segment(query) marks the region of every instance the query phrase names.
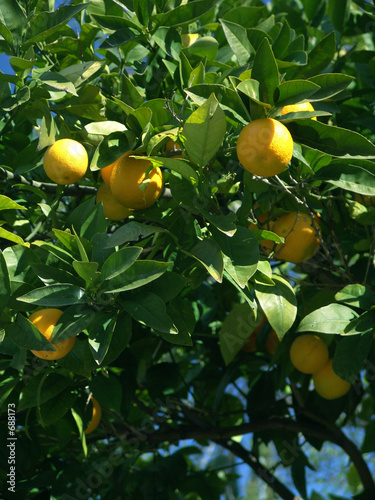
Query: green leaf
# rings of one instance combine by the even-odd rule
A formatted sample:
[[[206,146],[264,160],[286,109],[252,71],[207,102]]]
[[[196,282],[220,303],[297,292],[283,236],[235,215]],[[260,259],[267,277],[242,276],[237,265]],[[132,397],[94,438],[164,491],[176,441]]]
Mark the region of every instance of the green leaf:
[[[94,205],[88,212],[80,227],[79,232],[80,237],[90,241],[96,234],[101,233],[105,233],[107,230],[107,222],[105,218],[102,204],[99,203]]]
[[[66,271],[53,266],[42,264],[36,263],[32,263],[31,266],[34,272],[45,285],[51,285],[63,283],[68,283],[79,286],[81,283],[80,279],[72,274]]]
[[[252,71],[252,78],[258,81],[260,85],[260,93],[261,101],[274,105],[273,96],[274,92],[279,84],[279,75],[278,68],[269,40],[264,38],[257,51],[254,60]]]
[[[10,378],[3,379],[0,383],[0,409],[1,409],[3,405],[17,385],[18,385],[19,381],[17,378],[9,377]]]
[[[8,35],[3,38],[7,39],[8,43],[12,43],[14,37],[18,40],[20,40],[26,25],[27,20],[24,12],[17,1],[18,0],[2,0],[2,3],[0,13],[0,19],[2,23],[6,28],[6,35]],[[10,39],[8,31],[12,34],[12,39]],[[2,29],[2,34],[4,37],[3,30]]]
[[[282,106],[299,103],[303,100],[308,99],[319,91],[320,88],[319,85],[311,81],[305,80],[293,80],[291,81],[286,81],[280,84],[275,90],[274,99],[277,106]]]
[[[89,333],[89,345],[95,361],[99,365],[102,363],[108,351],[116,325],[117,318],[111,313],[98,312],[95,316],[94,320],[88,329]]]
[[[123,28],[130,27],[135,29],[142,33],[142,27],[134,21],[135,18],[133,16],[133,21],[127,18],[106,14],[108,15],[104,15],[96,14],[92,16],[94,20],[101,26],[108,29],[113,30],[118,30]]]
[[[248,39],[246,29],[241,25],[228,21],[221,19],[220,22],[229,45],[237,59],[238,62],[241,66],[246,64],[249,60],[251,55],[255,52]]]
[[[33,68],[36,62],[36,58],[32,60],[14,56],[9,58],[9,62],[13,69],[16,73],[18,72],[22,73],[25,70]]]
[[[188,87],[190,87],[194,85],[203,84],[205,79],[205,67],[201,61],[191,72],[189,76],[188,83]]]
[[[359,315],[352,309],[343,305],[333,303],[315,310],[303,318],[297,328],[297,332],[314,332],[332,334],[339,334],[343,332],[348,324]]]
[[[133,241],[138,241],[138,240],[146,237],[158,232],[166,232],[163,228],[158,227],[139,223],[135,221],[131,221],[121,227],[114,232],[108,239],[107,243],[106,248],[113,248],[124,244]]]
[[[203,84],[199,85],[194,85],[188,89],[184,89],[185,93],[190,97],[195,104],[199,105],[203,105],[213,92],[220,103],[220,107],[224,110],[228,121],[236,127],[238,126],[238,122],[245,124],[249,123],[249,113],[235,90],[220,84]]]
[[[45,286],[31,291],[17,298],[18,301],[36,305],[51,307],[61,307],[78,303],[85,303],[87,299],[84,296],[84,290],[77,286],[69,284],[61,284],[57,285]]]
[[[84,304],[74,304],[67,308],[59,318],[54,328],[52,338],[53,343],[56,343],[74,336],[76,336],[84,330],[88,328],[95,319],[97,314],[95,310]]]
[[[84,126],[84,131],[86,139],[93,145],[98,146],[104,139],[106,137],[112,133],[117,132],[124,132],[126,129],[125,125],[116,121],[106,120],[101,122],[92,122]],[[118,157],[116,154],[116,158]]]
[[[145,101],[145,97],[134,84],[130,78],[123,74],[122,77],[122,93],[121,97],[123,101],[132,107],[136,108],[142,105]],[[149,120],[145,123],[147,124]],[[148,109],[150,108],[145,108]]]
[[[62,6],[56,10],[51,12],[44,11],[32,17],[29,23],[29,28],[26,40],[23,45],[24,49],[30,45],[43,41],[60,31],[62,27],[68,23],[72,18],[88,6],[89,2],[84,4],[76,5]]]
[[[212,37],[207,36],[205,37],[201,37],[196,40],[189,48],[185,49],[189,56],[194,56],[203,58],[207,58],[208,61],[215,61],[218,51],[219,45],[217,41]]]
[[[157,331],[169,334],[176,334],[179,332],[166,312],[166,307],[164,302],[161,298],[154,294],[149,292],[143,292],[133,297],[133,301],[129,298],[121,301],[122,308],[131,315],[133,319],[154,329]]]
[[[235,222],[236,220],[236,216],[233,212],[226,215],[220,214],[213,214],[205,210],[200,210],[201,213],[206,219],[208,221],[220,231],[230,237],[234,235],[238,228]]]
[[[38,79],[40,82],[47,86],[73,95],[78,96],[74,85],[65,77],[58,73],[47,71],[41,75]]]
[[[333,31],[325,36],[312,50],[309,54],[308,59],[307,65],[299,68],[298,69],[293,76],[296,78],[307,78],[318,74],[322,72],[328,65],[332,60],[334,56],[336,49],[336,41],[335,32]]]
[[[375,158],[375,145],[370,142],[367,138],[356,132],[335,126],[325,124],[312,120],[297,120],[290,124],[290,130],[294,140],[312,148],[330,155],[339,157],[366,158]]]
[[[9,45],[10,46],[12,46],[13,41],[13,37],[12,32],[7,26],[0,21],[0,34],[6,41]]]
[[[178,335],[174,335],[170,339],[163,336],[163,338],[175,344],[188,346],[193,345],[191,337],[195,328],[196,321],[193,309],[189,301],[179,297],[175,297],[170,302],[167,312],[176,326],[178,331]]]
[[[74,86],[74,88],[78,88],[86,81],[90,79],[94,75],[103,67],[104,63],[99,61],[87,61],[78,64],[72,65],[62,69],[57,75],[61,76],[72,83]]]
[[[123,312],[118,315],[118,316],[115,328],[112,337],[110,345],[106,355],[102,363],[106,366],[110,364],[119,357],[119,356],[129,344],[132,334],[132,319],[127,313]]]
[[[248,303],[242,303],[240,304],[236,304],[223,321],[219,334],[220,350],[226,365],[230,363],[248,340],[252,333],[259,324],[262,318],[257,317]]]
[[[181,38],[180,34],[177,30],[170,28],[160,28],[153,34],[153,38],[157,44],[164,52],[175,60],[179,60],[181,49]]]
[[[118,376],[110,372],[104,376],[97,376],[92,379],[89,384],[89,388],[93,393],[96,398],[100,403],[102,407],[110,409],[116,412],[121,412],[121,404],[123,397],[123,387]]]
[[[119,158],[123,154],[133,148],[135,144],[135,134],[131,131],[126,130],[123,132],[119,131],[111,132],[102,140],[97,149],[91,162],[90,168],[93,169],[93,167],[100,168],[100,169],[109,165]],[[99,122],[103,124],[107,122]]]
[[[171,264],[168,262],[162,262],[148,260],[144,261],[137,261],[122,274],[103,283],[102,290],[105,293],[112,293],[130,290],[138,288],[156,279],[164,273]]]
[[[272,45],[272,49],[276,59],[283,59],[287,52],[291,38],[291,29],[286,19],[283,23],[282,27]]]
[[[297,313],[297,301],[294,290],[285,279],[273,273],[272,278],[275,284],[275,286],[255,284],[255,294],[260,304],[261,308],[265,314],[271,326],[275,331],[281,341],[285,333],[293,326]]]
[[[188,161],[182,159],[164,158],[152,156],[146,158],[152,163],[154,167],[159,167],[164,168],[175,171],[180,174],[183,178],[187,179],[191,183],[198,183],[198,175],[196,171],[192,168]],[[138,158],[144,158],[143,156]]]
[[[351,76],[339,73],[323,73],[311,77],[308,81],[312,82],[320,86],[320,88],[312,97],[311,101],[320,100],[331,98],[338,94],[347,88],[351,83],[355,81],[355,78]]]
[[[250,28],[256,26],[260,20],[264,17],[265,11],[265,7],[263,7],[242,5],[226,11],[222,16],[224,20],[241,25],[245,28]]]
[[[152,2],[149,0],[133,0],[133,8],[136,15],[141,25],[147,26],[154,6],[154,2]]]
[[[368,288],[362,285],[358,284],[350,284],[341,289],[340,291],[335,294],[335,299],[337,302],[341,302],[350,306],[358,308],[365,310],[369,309],[375,305],[375,292]]]
[[[134,246],[121,249],[112,254],[107,258],[102,267],[101,272],[103,280],[108,280],[113,278],[121,274],[133,264],[138,258],[142,252],[142,248]]]
[[[333,25],[338,31],[343,32],[345,25],[349,19],[350,13],[351,0],[328,0],[328,15]]]
[[[340,340],[337,345],[333,357],[333,370],[343,379],[351,383],[355,382],[361,369],[363,369],[373,341],[373,328],[375,316],[375,311],[369,311],[368,313],[364,313],[359,319],[365,316],[368,324],[368,332],[360,335],[350,336],[344,338]],[[372,326],[370,327],[370,322],[372,322]]]
[[[48,426],[53,424],[61,420],[64,416],[72,407],[74,403],[77,398],[77,394],[72,393],[67,389],[45,403],[40,405],[39,412],[39,416],[43,426]],[[43,389],[44,391],[44,384]]]
[[[146,130],[150,123],[152,116],[152,112],[150,108],[146,107],[142,107],[135,110],[128,114],[126,121],[127,126],[134,131],[137,135],[141,135]]]
[[[55,105],[51,110],[55,112],[68,112],[88,120],[95,121],[102,121],[105,117],[105,100],[99,88],[93,85],[86,84],[77,91],[78,96],[73,96],[66,100]]]
[[[204,239],[197,243],[189,252],[190,256],[191,255],[197,260],[206,268],[208,272],[217,282],[221,283],[223,278],[224,265],[223,258],[219,245],[215,241],[211,239]]]
[[[184,145],[191,160],[199,166],[205,166],[213,158],[220,148],[224,140],[226,129],[226,122],[225,115],[213,93],[205,103],[192,113],[185,123],[182,132],[184,139]]]
[[[247,79],[238,84],[237,89],[249,97],[253,101],[258,104],[266,108],[271,108],[270,104],[262,101],[263,95],[261,95],[261,84],[257,80],[251,79]]]
[[[31,94],[30,90],[28,86],[23,86],[22,88],[18,88],[15,94],[14,94],[2,100],[2,107],[4,111],[11,111],[19,106],[21,106],[30,100]]]
[[[51,343],[47,340],[31,322],[21,314],[19,314],[15,322],[7,326],[6,327],[6,335],[9,335],[10,340],[19,346],[27,349],[38,350],[48,350],[53,351],[55,350]]]
[[[99,265],[97,262],[77,261],[73,261],[73,267],[77,274],[84,280],[88,283],[98,281],[100,274],[97,270]]]
[[[97,370],[97,365],[93,358],[87,338],[83,339],[77,337],[73,348],[68,355],[64,357],[59,360],[59,365],[68,371],[82,376],[87,378],[91,377],[93,370]]]
[[[7,305],[11,294],[10,278],[6,262],[2,251],[0,249],[0,314]]]
[[[33,377],[30,377],[21,394],[17,411],[21,411],[32,407],[39,406],[44,403],[53,398],[65,390],[71,383],[70,378],[64,377],[56,373],[50,372],[46,378],[42,373]],[[42,385],[42,391],[40,389]]]
[[[224,234],[219,232],[215,229],[213,230],[214,239],[220,247],[223,254],[224,264],[224,268],[232,278],[241,288],[245,288],[249,280],[256,270],[259,258],[259,246],[256,239],[248,228],[240,226],[232,237],[229,237]]]
[[[1,227],[0,228],[0,238],[2,238],[6,240],[11,241],[15,243],[23,246],[27,247],[31,246],[29,242],[25,242],[21,237]],[[4,222],[0,222],[0,227],[1,225]]]
[[[173,27],[182,26],[186,24],[189,24],[203,16],[208,11],[213,7],[212,0],[196,0],[196,1],[188,3],[184,5],[180,5],[172,9],[165,13],[156,15],[151,19],[160,26]]]

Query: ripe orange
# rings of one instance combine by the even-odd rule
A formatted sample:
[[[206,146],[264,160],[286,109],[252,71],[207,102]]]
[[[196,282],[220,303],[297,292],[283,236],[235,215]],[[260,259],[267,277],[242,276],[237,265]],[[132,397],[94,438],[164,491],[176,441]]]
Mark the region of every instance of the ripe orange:
[[[259,332],[260,331],[267,321],[267,319],[265,315],[263,315],[258,324],[250,335],[247,342],[243,345],[242,350],[246,352],[255,352],[257,348],[257,340]]]
[[[58,320],[63,313],[61,310],[53,308],[49,308],[43,309],[34,312],[28,319],[50,343],[51,341],[54,328]],[[59,359],[65,356],[70,352],[74,345],[76,337],[71,337],[55,344],[52,344],[57,351],[44,351],[30,350],[34,355],[40,358],[48,360],[54,360]]]
[[[318,250],[320,245],[319,235],[317,231],[319,224],[317,219],[314,220],[314,227],[312,227],[312,218],[307,214],[299,212],[291,212],[281,216],[270,225],[270,230],[280,236],[285,238],[285,244],[276,244],[274,256],[278,259],[297,264],[313,257]],[[262,246],[272,250],[274,243],[268,240],[262,241]]]
[[[101,419],[102,412],[101,407],[97,400],[92,396],[91,399],[93,406],[92,415],[91,420],[88,426],[85,430],[84,432],[86,435],[89,434],[95,430],[99,424]]]
[[[100,170],[101,175],[104,182],[107,186],[110,186],[110,177],[113,169],[114,163],[111,164],[105,167]]]
[[[282,172],[287,166],[291,160],[293,153],[293,140],[289,131],[282,123],[271,118],[263,118],[252,121],[244,127],[239,136],[236,147],[238,158],[243,167],[251,173],[259,176],[268,177],[276,175]]]
[[[257,341],[259,333],[265,324],[266,324],[267,320],[266,316],[264,315],[254,330],[250,335],[247,342],[244,345],[241,350],[245,352],[255,352],[257,349]],[[268,336],[266,341],[265,348],[268,353],[273,354],[276,350],[279,343],[279,340],[275,331],[271,330]]]
[[[180,150],[182,149],[180,144],[177,142],[175,142],[171,139],[167,142],[166,147],[166,152],[168,153],[176,150]],[[179,154],[174,154],[169,156],[169,157],[176,158],[182,158],[182,155],[178,153]]]
[[[88,156],[86,150],[83,145],[76,141],[71,139],[60,139],[50,146],[46,151],[43,158],[43,165],[46,175],[53,181],[61,185],[66,185],[74,183],[81,179],[85,175],[88,165]]]
[[[323,398],[331,400],[336,399],[343,396],[350,390],[351,384],[340,377],[333,371],[332,363],[333,359],[329,359],[329,360],[324,367],[313,375],[313,380],[316,392]]]
[[[102,202],[105,217],[116,221],[124,219],[128,217],[132,212],[132,210],[125,207],[118,202],[113,196],[110,187],[104,182],[99,188],[97,192],[96,199],[96,203]]]
[[[162,191],[163,185],[163,179],[160,167],[155,167],[150,170],[146,179],[146,170],[152,165],[149,160],[137,159],[126,153],[115,161],[110,179],[110,186],[113,196],[119,203],[128,208],[135,209],[144,209],[152,205],[159,197]]]
[[[293,341],[289,351],[291,361],[294,367],[301,372],[307,374],[314,374],[323,368],[327,363],[329,358],[329,354],[327,346],[323,340],[316,335],[310,334],[305,334],[298,337]]]
[[[281,111],[281,114],[284,115],[288,113],[304,111],[315,111],[311,103],[309,102],[305,102],[301,103],[284,106]],[[312,120],[317,120],[317,117],[313,117]]]

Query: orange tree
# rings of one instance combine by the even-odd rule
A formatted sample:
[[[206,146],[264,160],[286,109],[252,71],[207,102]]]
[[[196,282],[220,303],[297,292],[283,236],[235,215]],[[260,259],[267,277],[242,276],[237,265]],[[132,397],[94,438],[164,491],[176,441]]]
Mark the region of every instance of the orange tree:
[[[233,463],[243,462],[281,498],[325,498],[306,482],[306,470],[313,467],[309,452],[331,442],[347,455],[347,472],[355,499],[375,498],[374,481],[368,463],[375,446],[374,409],[375,318],[374,225],[375,168],[374,123],[375,84],[374,3],[361,0],[242,1],[234,0],[139,0],[72,2],[2,0],[0,8],[0,51],[9,57],[11,71],[0,73],[0,169],[1,177],[0,328],[1,480],[4,499],[121,499],[126,498],[217,499],[236,484]],[[318,337],[328,346],[329,364],[313,375],[296,369],[290,359],[289,348],[297,336],[308,333]],[[49,146],[67,138],[81,144],[88,154],[88,170],[84,153],[57,148],[56,161]],[[39,328],[34,313],[48,309],[63,311],[52,323]],[[69,169],[81,171],[75,184],[58,184],[46,175],[53,170],[69,180]],[[37,351],[54,352],[54,345],[74,338],[62,357],[33,355]],[[249,123],[257,123],[248,138],[237,157],[237,138]],[[274,462],[267,466],[261,455],[266,445],[274,450]],[[257,327],[256,346],[250,353],[242,348]],[[271,330],[278,335],[277,349],[265,348]],[[351,442],[345,430],[355,426],[362,441]],[[97,403],[94,431],[84,433],[93,417],[92,396]],[[285,162],[275,176],[266,161]],[[212,458],[204,453],[210,442],[218,450]],[[250,172],[254,157],[261,168],[257,174]],[[283,467],[291,471],[291,481],[282,476]],[[96,196],[104,181],[106,193]]]

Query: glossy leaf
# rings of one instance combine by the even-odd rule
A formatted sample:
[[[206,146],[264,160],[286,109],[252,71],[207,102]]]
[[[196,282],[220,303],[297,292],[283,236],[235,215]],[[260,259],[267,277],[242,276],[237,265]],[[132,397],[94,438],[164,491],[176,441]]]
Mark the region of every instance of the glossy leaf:
[[[103,285],[101,290],[105,293],[112,293],[136,289],[156,279],[164,273],[170,265],[168,262],[149,261],[137,261],[124,272],[120,275],[108,280]]]
[[[124,309],[136,320],[158,331],[170,334],[177,334],[178,331],[166,312],[166,307],[164,302],[155,294],[148,292],[142,292],[142,294],[136,295],[132,301],[129,297],[121,302]]]
[[[333,303],[320,308],[305,316],[299,324],[297,330],[299,332],[314,332],[330,334],[339,334],[343,332],[347,326],[354,318],[358,317],[358,314],[352,309],[343,305]]]
[[[255,284],[255,294],[260,304],[261,308],[265,314],[271,326],[275,331],[280,341],[293,325],[295,321],[297,313],[297,302],[294,290],[286,280],[277,275],[273,274],[271,279],[276,283],[272,286]]]
[[[57,284],[38,288],[18,298],[17,300],[25,303],[49,307],[61,307],[78,303],[85,303],[86,299],[84,295],[84,291],[79,287],[71,284]]]
[[[220,148],[224,139],[226,128],[226,124],[225,115],[213,93],[202,106],[192,113],[185,123],[182,132],[184,139],[184,145],[191,160],[199,166],[206,165],[214,156]]]

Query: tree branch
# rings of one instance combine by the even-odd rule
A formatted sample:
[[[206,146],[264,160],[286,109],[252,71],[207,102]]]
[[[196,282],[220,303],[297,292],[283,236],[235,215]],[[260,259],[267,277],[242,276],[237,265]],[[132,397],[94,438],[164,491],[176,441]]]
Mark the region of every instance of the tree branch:
[[[247,450],[238,443],[232,440],[227,441],[221,440],[216,440],[215,442],[222,447],[227,449],[235,455],[243,460],[255,473],[260,478],[273,489],[273,491],[279,495],[283,500],[302,500],[301,498],[296,496],[282,483],[273,475],[271,474],[269,470],[260,463],[254,454]]]
[[[37,188],[42,190],[48,193],[56,193],[58,185],[54,183],[41,182],[33,180],[29,180],[22,176],[11,172],[7,170],[0,166],[0,176],[4,179],[10,181],[16,182]],[[73,196],[79,194],[95,194],[98,190],[94,187],[75,184],[72,184],[64,187],[64,195],[69,195]]]
[[[166,431],[157,431],[147,437],[149,442],[174,442],[187,439],[221,441],[230,439],[234,436],[257,432],[262,432],[272,430],[278,430],[286,432],[293,432],[297,433],[301,432],[305,435],[328,441],[342,448],[349,457],[355,466],[361,479],[365,491],[375,495],[375,482],[360,451],[356,446],[339,428],[335,427],[326,428],[321,425],[315,425],[304,423],[296,422],[290,419],[277,417],[259,422],[247,423],[236,426],[218,428],[186,427],[178,429],[170,429]]]

